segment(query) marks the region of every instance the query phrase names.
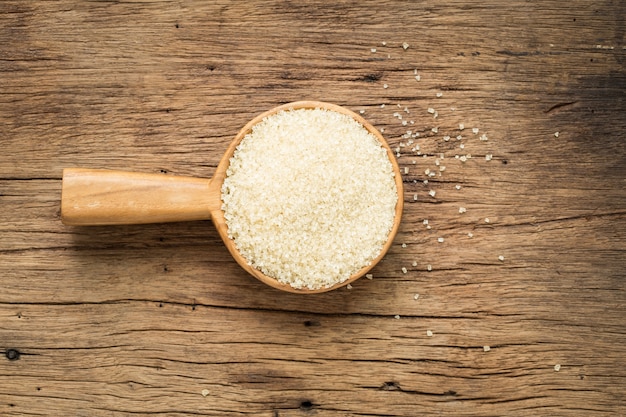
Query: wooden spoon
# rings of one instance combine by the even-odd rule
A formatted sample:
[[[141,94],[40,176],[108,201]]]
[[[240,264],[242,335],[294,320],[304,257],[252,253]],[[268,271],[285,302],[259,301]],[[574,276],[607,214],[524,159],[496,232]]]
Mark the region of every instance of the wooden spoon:
[[[383,137],[371,124],[355,113],[337,105],[314,101],[299,101],[279,106],[257,116],[241,129],[222,158],[212,179],[96,169],[68,168],[63,171],[61,214],[63,224],[81,226],[137,224],[203,220],[211,219],[229,251],[242,268],[261,281],[274,288],[294,293],[320,293],[346,285],[365,275],[385,254],[391,245],[399,227],[403,206],[403,193],[402,178],[394,155]],[[344,281],[327,288],[313,289],[298,289],[280,282],[251,266],[239,252],[235,244],[228,236],[227,226],[221,206],[221,189],[230,160],[242,139],[264,118],[282,110],[316,108],[331,110],[352,117],[374,135],[386,149],[395,174],[395,181],[398,195],[393,226],[386,243],[377,258]]]

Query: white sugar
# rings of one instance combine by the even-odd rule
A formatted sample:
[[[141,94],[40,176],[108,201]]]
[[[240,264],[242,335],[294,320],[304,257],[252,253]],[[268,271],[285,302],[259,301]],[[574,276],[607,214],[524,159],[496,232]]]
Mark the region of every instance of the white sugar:
[[[228,228],[228,234],[241,254],[251,266],[274,278],[295,288],[320,289],[342,282],[374,260],[381,252],[393,225],[398,197],[392,165],[386,150],[374,135],[349,116],[333,111],[318,109],[299,109],[279,112],[264,119],[252,128],[237,147],[231,160],[222,188],[222,207]]]

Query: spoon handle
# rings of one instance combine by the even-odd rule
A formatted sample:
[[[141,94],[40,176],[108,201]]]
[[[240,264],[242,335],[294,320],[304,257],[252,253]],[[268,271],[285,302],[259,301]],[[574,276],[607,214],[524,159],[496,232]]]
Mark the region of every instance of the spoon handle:
[[[201,220],[211,219],[211,210],[220,207],[220,194],[210,187],[211,180],[189,177],[139,173],[109,170],[74,168],[66,168],[63,173],[61,207],[61,216],[63,224],[88,226],[103,225],[156,223]]]

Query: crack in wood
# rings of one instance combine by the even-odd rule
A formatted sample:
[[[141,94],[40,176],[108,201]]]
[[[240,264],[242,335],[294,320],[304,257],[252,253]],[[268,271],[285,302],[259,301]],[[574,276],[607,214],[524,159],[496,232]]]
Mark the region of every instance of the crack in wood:
[[[563,217],[559,218],[538,220],[514,223],[493,223],[486,225],[479,225],[479,227],[507,227],[530,226],[534,226],[542,224],[548,224],[558,222],[567,222],[579,220],[584,220],[599,219],[609,217],[619,217],[626,216],[626,211],[615,211],[617,212],[596,213],[582,214],[574,216]]]
[[[579,103],[577,102],[579,101],[573,101],[569,102],[564,102],[555,104],[548,108],[548,109],[544,110],[544,113],[549,114],[557,113],[557,112],[565,110]]]
[[[326,313],[314,311],[290,309],[271,308],[257,307],[243,307],[235,306],[206,304],[195,302],[169,301],[146,299],[136,299],[128,298],[124,299],[95,301],[46,301],[34,302],[22,301],[18,302],[4,301],[0,301],[0,305],[17,306],[81,306],[104,305],[115,305],[137,303],[147,303],[161,305],[161,307],[168,305],[187,307],[205,308],[231,310],[234,311],[251,311],[264,312],[274,314],[297,314],[330,318],[341,318],[358,317],[383,319],[394,318],[396,314],[380,314],[359,312],[337,313]],[[452,320],[462,319],[475,320],[480,319],[480,317],[468,315],[403,315],[404,318]]]

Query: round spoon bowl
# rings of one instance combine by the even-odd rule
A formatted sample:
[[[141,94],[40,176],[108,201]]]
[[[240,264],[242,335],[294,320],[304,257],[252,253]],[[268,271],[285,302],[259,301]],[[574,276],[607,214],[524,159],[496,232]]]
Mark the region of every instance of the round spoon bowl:
[[[70,168],[64,170],[61,208],[62,220],[65,224],[87,226],[98,225],[154,223],[211,219],[227,248],[237,263],[250,274],[262,282],[274,288],[287,292],[309,294],[325,292],[350,284],[365,275],[382,259],[392,244],[399,227],[403,208],[403,189],[400,171],[392,151],[380,132],[359,115],[338,105],[316,101],[299,101],[278,106],[255,117],[240,130],[225,153],[211,179],[90,169]],[[345,280],[329,287],[315,288],[296,288],[267,275],[249,264],[239,251],[234,241],[230,238],[222,204],[221,191],[231,159],[244,137],[251,132],[253,127],[267,117],[282,111],[300,109],[322,109],[344,114],[354,119],[376,138],[385,149],[393,170],[397,196],[393,224],[386,241],[377,257],[371,262]]]

